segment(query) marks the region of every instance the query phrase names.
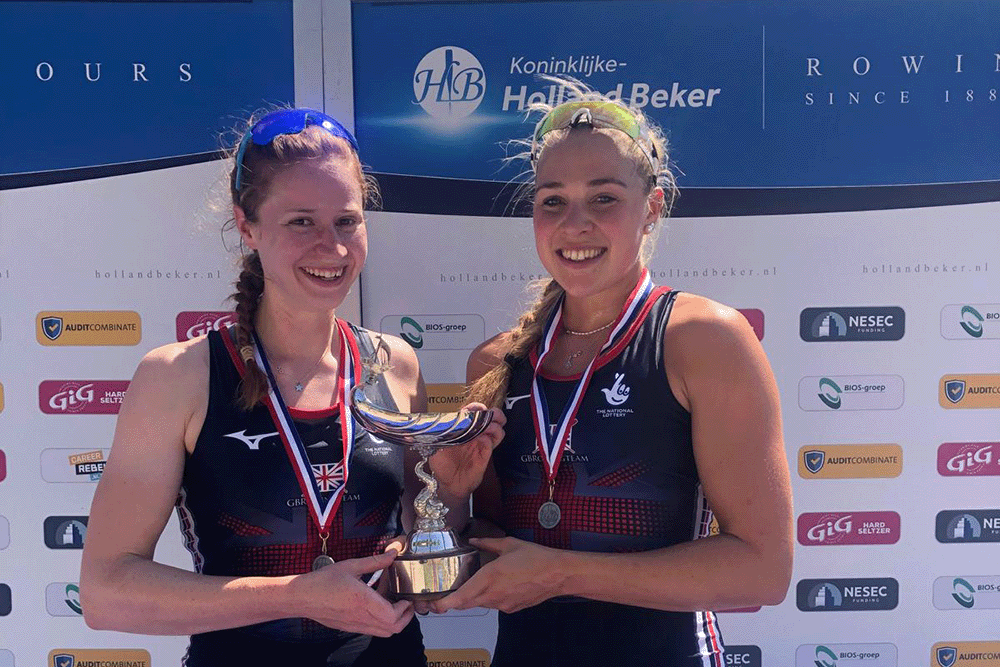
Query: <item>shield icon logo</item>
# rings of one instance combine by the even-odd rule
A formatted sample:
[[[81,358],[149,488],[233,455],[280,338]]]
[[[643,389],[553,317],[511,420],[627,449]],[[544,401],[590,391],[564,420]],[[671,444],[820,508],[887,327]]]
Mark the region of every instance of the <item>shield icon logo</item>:
[[[936,653],[936,658],[937,662],[940,667],[951,667],[955,664],[957,657],[957,648],[953,647],[946,646],[937,648]]]
[[[825,452],[820,450],[812,450],[804,452],[804,465],[808,471],[814,474],[818,473],[823,467],[825,463]]]
[[[55,654],[53,657],[53,667],[74,667],[75,663],[75,656],[68,654]]]
[[[956,404],[964,398],[966,390],[966,382],[963,380],[950,380],[945,383],[945,391],[947,399],[951,402]]]
[[[56,340],[61,334],[63,330],[63,319],[60,317],[46,317],[41,320],[42,332],[49,340]]]

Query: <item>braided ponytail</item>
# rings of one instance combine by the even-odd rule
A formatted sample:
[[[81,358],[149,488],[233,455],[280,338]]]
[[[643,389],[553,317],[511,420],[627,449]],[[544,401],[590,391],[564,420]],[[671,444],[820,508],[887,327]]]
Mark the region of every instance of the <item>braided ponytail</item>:
[[[229,298],[235,303],[236,321],[236,343],[245,364],[246,371],[238,392],[238,405],[244,410],[249,411],[261,401],[268,391],[268,381],[266,375],[256,362],[253,352],[254,348],[253,339],[254,323],[259,301],[264,289],[263,271],[259,255],[255,250],[242,258],[241,272],[235,285],[236,291]]]

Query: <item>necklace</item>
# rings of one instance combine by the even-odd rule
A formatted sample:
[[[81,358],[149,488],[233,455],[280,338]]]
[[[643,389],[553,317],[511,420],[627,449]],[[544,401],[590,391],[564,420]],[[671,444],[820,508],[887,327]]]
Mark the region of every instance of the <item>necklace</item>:
[[[574,336],[589,336],[607,329],[614,324],[614,319],[612,321],[596,329],[590,331],[584,332],[580,332],[571,330],[563,325],[563,331],[567,334]]]
[[[311,378],[315,373],[315,371],[326,356],[330,346],[328,345],[316,362],[302,378],[295,382],[294,389],[295,391],[300,393],[304,390],[304,386],[303,382]],[[275,371],[278,375],[285,375],[282,366],[276,364]]]

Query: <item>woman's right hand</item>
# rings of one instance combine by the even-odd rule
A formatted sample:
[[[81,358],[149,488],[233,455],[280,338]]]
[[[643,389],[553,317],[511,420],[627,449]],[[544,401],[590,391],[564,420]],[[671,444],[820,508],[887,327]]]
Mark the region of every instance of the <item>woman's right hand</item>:
[[[493,419],[484,432],[475,439],[465,444],[442,448],[430,457],[429,462],[435,478],[439,484],[439,494],[452,502],[466,500],[480,484],[494,449],[504,437],[505,414],[499,409],[493,408]],[[481,403],[469,403],[463,409],[474,410],[487,410],[486,406]]]
[[[329,627],[345,631],[381,637],[387,637],[402,631],[413,617],[413,607],[409,601],[390,602],[362,580],[361,575],[380,571],[391,565],[397,555],[395,549],[385,553],[366,557],[340,561],[312,572],[297,576],[291,583],[292,614],[312,619]]]

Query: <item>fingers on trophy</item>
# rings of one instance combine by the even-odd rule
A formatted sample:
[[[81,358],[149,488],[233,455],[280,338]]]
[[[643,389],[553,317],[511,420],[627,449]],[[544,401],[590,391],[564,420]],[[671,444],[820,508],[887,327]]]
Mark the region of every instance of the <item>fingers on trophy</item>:
[[[425,484],[414,500],[416,520],[414,529],[407,535],[403,549],[389,569],[389,598],[430,601],[438,599],[457,589],[479,569],[480,559],[478,550],[461,542],[444,521],[448,509],[437,495],[438,482],[425,467],[430,456],[439,449],[464,444],[481,435],[492,421],[493,414],[490,410],[478,411],[463,410],[446,413],[400,413],[376,405],[370,398],[378,395],[377,386],[378,378],[388,367],[372,359],[364,359],[362,381],[350,393],[350,411],[359,424],[371,434],[389,443],[415,449],[421,458],[415,469],[416,475]]]

